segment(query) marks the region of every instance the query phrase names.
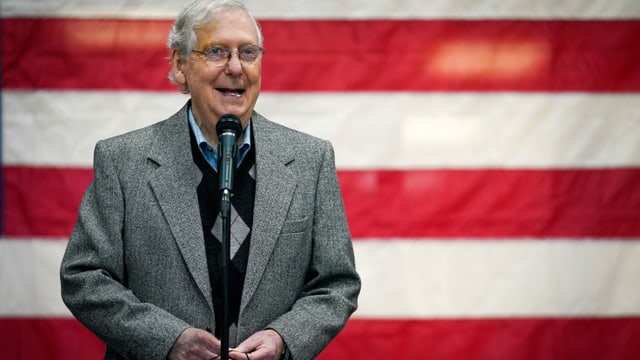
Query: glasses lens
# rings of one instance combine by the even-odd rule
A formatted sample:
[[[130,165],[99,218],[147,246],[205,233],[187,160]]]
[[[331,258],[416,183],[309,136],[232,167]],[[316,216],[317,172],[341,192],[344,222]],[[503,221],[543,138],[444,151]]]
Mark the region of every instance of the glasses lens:
[[[238,51],[238,55],[241,61],[248,63],[252,63],[256,61],[260,56],[261,54],[261,50],[258,46],[252,45],[242,46]]]
[[[229,57],[230,52],[228,48],[223,47],[219,46],[215,46],[207,50],[206,53],[207,60],[208,60],[214,63],[226,62],[226,61]]]

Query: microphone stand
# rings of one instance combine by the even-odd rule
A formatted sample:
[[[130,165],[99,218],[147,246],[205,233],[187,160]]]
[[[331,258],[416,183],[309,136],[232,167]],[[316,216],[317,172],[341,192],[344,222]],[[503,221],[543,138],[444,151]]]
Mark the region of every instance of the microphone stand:
[[[221,338],[221,349],[220,354],[221,360],[228,360],[229,352],[229,276],[230,254],[231,220],[231,200],[233,185],[233,180],[236,166],[235,161],[237,154],[237,136],[242,133],[242,127],[240,119],[236,116],[231,114],[227,114],[222,116],[216,125],[216,131],[219,137],[218,162],[220,201],[220,215],[222,223],[222,234],[221,245],[223,258],[221,262],[222,282],[222,328],[220,332]]]
[[[226,188],[221,191],[220,205],[220,209],[222,224],[222,253],[223,259],[221,263],[222,273],[222,294],[223,300],[222,304],[223,312],[222,316],[221,343],[221,360],[228,360],[229,342],[229,273],[230,251],[230,231],[231,201],[231,192]]]

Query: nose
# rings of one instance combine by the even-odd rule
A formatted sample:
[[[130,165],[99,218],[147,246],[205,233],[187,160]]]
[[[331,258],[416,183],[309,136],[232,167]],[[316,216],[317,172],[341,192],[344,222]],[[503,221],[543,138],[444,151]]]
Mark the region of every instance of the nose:
[[[242,72],[242,64],[239,57],[237,49],[230,52],[229,59],[226,68],[227,73],[236,75],[237,74],[241,74]]]

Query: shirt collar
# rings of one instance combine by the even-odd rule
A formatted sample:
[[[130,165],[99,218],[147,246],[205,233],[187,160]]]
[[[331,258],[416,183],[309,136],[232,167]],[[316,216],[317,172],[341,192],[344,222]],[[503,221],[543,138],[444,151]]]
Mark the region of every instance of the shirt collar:
[[[191,107],[189,107],[188,112],[189,123],[194,135],[200,151],[206,160],[217,173],[217,153],[218,155],[217,147],[210,144],[207,140],[202,130],[195,120]],[[238,152],[236,162],[236,166],[239,167],[251,147],[251,122],[250,120],[243,132],[243,139],[242,143],[238,149]]]

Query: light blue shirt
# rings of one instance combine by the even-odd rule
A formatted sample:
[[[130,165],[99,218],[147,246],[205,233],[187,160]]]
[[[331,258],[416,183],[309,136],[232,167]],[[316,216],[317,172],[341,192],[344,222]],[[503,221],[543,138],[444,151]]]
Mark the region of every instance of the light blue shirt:
[[[189,108],[188,114],[190,127],[194,133],[197,144],[200,151],[209,165],[218,173],[218,154],[217,147],[210,144],[207,140],[204,134],[197,123],[190,107]],[[246,127],[243,133],[244,134],[242,143],[238,150],[236,162],[236,166],[239,167],[251,147],[251,122],[249,122]]]

